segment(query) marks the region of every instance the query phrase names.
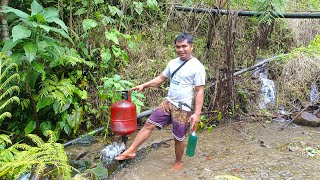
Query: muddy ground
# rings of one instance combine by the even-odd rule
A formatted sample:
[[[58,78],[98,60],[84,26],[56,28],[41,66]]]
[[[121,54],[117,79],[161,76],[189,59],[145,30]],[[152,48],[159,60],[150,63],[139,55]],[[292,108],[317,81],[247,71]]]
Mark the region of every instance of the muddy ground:
[[[118,180],[133,179],[149,180],[164,179],[181,179],[185,180],[192,179],[213,179],[218,175],[231,175],[246,179],[320,179],[320,165],[319,161],[320,153],[320,128],[305,127],[292,124],[282,131],[279,129],[287,122],[267,121],[254,121],[250,122],[245,122],[229,123],[216,128],[210,133],[204,131],[197,134],[199,138],[197,147],[196,156],[192,158],[184,157],[184,166],[182,170],[178,172],[173,172],[170,170],[174,159],[174,151],[173,140],[168,140],[157,148],[152,150],[144,156],[133,161],[123,169],[112,174],[109,178]],[[165,130],[155,131],[145,145],[171,137],[170,130]]]
[[[211,133],[204,131],[198,133],[198,142],[195,157],[191,158],[185,156],[183,170],[176,172],[172,172],[171,167],[175,158],[174,153],[174,142],[169,128],[161,130],[155,130],[151,136],[140,148],[140,152],[137,158],[129,161],[113,162],[113,168],[118,168],[118,170],[109,175],[109,179],[120,180],[130,179],[145,180],[168,180],[173,179],[177,180],[212,179],[218,175],[231,175],[245,179],[295,179],[299,180],[304,179],[320,179],[320,165],[319,161],[320,155],[320,128],[300,126],[292,124],[282,131],[280,129],[286,122],[258,120],[251,120],[243,122],[228,123],[215,128]],[[84,152],[88,153],[80,159],[91,161],[91,168],[100,162],[99,157],[101,151],[108,143],[102,138],[96,138],[95,143],[87,147],[73,146],[66,148],[67,153],[76,156]],[[129,135],[128,144],[131,143],[136,133]],[[121,137],[117,138],[121,143]],[[159,141],[164,143],[157,144]]]

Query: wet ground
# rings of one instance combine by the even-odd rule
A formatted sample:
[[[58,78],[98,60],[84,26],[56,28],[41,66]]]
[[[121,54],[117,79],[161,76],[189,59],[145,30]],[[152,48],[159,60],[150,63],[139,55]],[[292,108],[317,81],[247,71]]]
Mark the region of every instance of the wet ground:
[[[174,160],[174,142],[172,138],[170,129],[159,130],[155,130],[151,136],[141,147],[143,154],[131,161],[117,162],[119,169],[111,174],[109,179],[119,180],[132,179],[144,180],[171,179],[179,180],[198,179],[213,179],[218,175],[231,175],[246,179],[320,179],[320,165],[319,161],[320,155],[320,128],[305,127],[292,124],[280,132],[280,127],[284,124],[279,122],[253,121],[255,122],[245,122],[229,123],[214,129],[211,133],[204,131],[198,133],[198,142],[195,157],[191,158],[185,156],[183,169],[177,172],[173,172],[170,170]],[[106,143],[101,140],[87,149],[70,147],[66,150],[70,152],[77,149],[79,154],[83,151],[92,152],[81,159],[95,159],[95,163],[99,161],[99,153]],[[129,137],[128,143],[131,144],[134,134]],[[157,142],[163,142],[158,145]]]

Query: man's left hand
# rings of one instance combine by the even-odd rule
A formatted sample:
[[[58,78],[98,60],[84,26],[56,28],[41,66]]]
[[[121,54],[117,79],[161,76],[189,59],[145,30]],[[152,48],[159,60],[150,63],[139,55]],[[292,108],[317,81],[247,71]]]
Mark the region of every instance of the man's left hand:
[[[190,118],[191,125],[191,129],[195,129],[197,125],[200,121],[200,115],[199,115],[195,113],[191,115]]]

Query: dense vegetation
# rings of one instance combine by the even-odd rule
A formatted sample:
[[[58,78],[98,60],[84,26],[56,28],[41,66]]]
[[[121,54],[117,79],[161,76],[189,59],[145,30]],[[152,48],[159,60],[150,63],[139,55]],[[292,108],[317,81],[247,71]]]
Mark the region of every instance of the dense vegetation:
[[[0,164],[4,169],[0,175],[9,178],[13,177],[11,169],[20,170],[19,176],[34,167],[32,163],[27,166],[20,164],[16,165],[11,163],[19,161],[29,153],[34,154],[40,152],[26,145],[10,145],[21,140],[29,142],[25,136],[31,137],[38,147],[51,151],[61,150],[61,144],[53,142],[61,142],[98,127],[102,126],[109,127],[109,106],[121,97],[115,90],[123,90],[156,76],[161,72],[167,61],[175,56],[172,41],[177,33],[181,31],[188,31],[196,37],[196,46],[195,53],[206,65],[209,83],[216,73],[215,64],[219,63],[219,59],[224,57],[222,49],[223,40],[217,40],[225,29],[226,17],[222,17],[216,27],[217,30],[214,46],[208,47],[208,37],[212,15],[208,14],[195,14],[173,11],[172,6],[177,2],[162,0],[114,0],[108,1],[100,0],[50,1],[12,0],[2,2],[2,13],[1,17],[7,20],[8,24],[2,28],[2,49],[0,65],[0,88],[1,92],[0,101],[0,131],[8,135],[0,135]],[[238,10],[242,9],[253,10],[263,12],[263,16],[237,19],[238,25],[237,38],[235,50],[235,68],[248,67],[254,64],[257,57],[268,57],[289,52],[297,46],[285,20],[276,20],[274,14],[298,10],[319,10],[320,3],[316,0],[306,2],[301,0],[292,1],[282,0],[263,1],[259,0],[241,0],[221,1],[199,0],[195,1],[185,0],[181,5],[199,7],[214,7]],[[137,112],[154,107],[166,93],[166,87],[162,86],[158,88],[147,90],[144,94],[133,92],[132,99],[137,106]],[[66,165],[66,157],[58,155],[60,161],[54,162],[34,161],[41,167],[35,168],[36,173],[41,174],[45,165],[52,164],[62,176],[70,176],[71,168]],[[239,103],[247,103],[250,93],[243,91],[242,84],[236,89]],[[301,50],[310,53],[310,49],[318,48],[319,38],[312,45]],[[50,139],[47,144],[31,134],[36,134],[42,138]],[[205,108],[210,104],[209,100],[205,100]],[[45,149],[50,144],[56,144],[50,149]],[[213,90],[206,87],[206,92]],[[242,108],[249,105],[241,104]],[[111,133],[105,128],[107,134]]]

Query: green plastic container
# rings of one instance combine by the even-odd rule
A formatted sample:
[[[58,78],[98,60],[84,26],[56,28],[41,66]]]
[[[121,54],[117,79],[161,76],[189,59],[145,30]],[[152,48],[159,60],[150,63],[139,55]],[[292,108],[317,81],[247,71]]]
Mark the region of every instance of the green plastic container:
[[[195,150],[197,143],[197,139],[198,139],[195,128],[192,133],[189,136],[187,145],[186,154],[187,156],[192,157],[195,155]]]

